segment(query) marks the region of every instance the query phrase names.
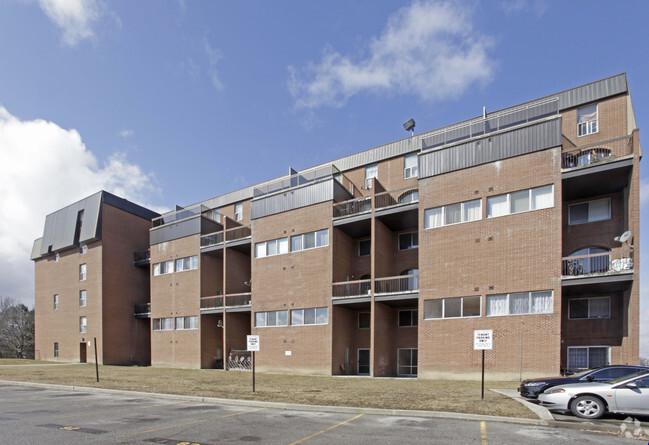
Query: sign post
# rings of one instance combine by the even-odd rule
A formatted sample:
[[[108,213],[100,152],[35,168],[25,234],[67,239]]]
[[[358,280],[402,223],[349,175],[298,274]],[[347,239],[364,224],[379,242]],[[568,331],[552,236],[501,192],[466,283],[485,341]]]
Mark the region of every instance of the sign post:
[[[481,395],[481,399],[484,400],[484,383],[485,361],[485,350],[493,350],[493,330],[474,330],[474,350],[482,350],[482,380]]]
[[[247,350],[251,352],[252,364],[251,362],[252,368],[252,392],[255,392],[255,351],[260,351],[259,336],[257,335],[247,335]]]

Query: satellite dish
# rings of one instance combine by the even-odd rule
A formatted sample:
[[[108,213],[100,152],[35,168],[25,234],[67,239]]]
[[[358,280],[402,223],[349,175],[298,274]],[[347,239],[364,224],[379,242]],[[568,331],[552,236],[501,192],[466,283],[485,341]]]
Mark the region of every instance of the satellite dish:
[[[630,231],[625,231],[622,235],[615,237],[614,240],[619,242],[622,243],[627,243],[628,246],[628,241],[628,240],[632,238],[632,232]],[[630,244],[629,246],[632,247]]]

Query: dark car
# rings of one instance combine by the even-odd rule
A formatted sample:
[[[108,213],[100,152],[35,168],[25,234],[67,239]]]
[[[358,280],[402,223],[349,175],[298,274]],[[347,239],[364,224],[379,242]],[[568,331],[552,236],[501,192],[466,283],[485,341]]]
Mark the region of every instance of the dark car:
[[[644,366],[624,365],[611,365],[607,366],[594,368],[571,375],[567,377],[554,377],[530,379],[522,381],[518,390],[523,398],[537,399],[538,394],[551,387],[561,385],[573,383],[596,382],[603,382],[608,381],[638,372],[644,372],[649,371],[649,367]]]

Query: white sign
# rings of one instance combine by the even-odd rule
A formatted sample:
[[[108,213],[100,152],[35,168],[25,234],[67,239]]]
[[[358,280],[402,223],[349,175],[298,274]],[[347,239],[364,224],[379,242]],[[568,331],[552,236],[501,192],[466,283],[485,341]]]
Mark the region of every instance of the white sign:
[[[493,330],[474,330],[474,350],[493,350]]]
[[[250,351],[260,351],[260,348],[259,335],[247,335],[247,350]]]

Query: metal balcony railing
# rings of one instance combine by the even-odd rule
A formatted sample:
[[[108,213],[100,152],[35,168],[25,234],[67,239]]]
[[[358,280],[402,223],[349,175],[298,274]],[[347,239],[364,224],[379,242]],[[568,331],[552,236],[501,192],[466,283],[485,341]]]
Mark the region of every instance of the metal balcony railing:
[[[249,307],[251,304],[251,292],[245,293],[231,294],[225,295],[225,307]],[[200,309],[214,309],[223,308],[224,296],[216,296],[202,297],[200,301],[201,302]]]
[[[202,297],[200,300],[200,309],[210,309],[223,308],[223,296],[212,296],[208,297]]]
[[[200,204],[185,208],[179,208],[178,210],[174,211],[153,219],[152,224],[154,228],[157,227],[174,222],[201,215],[204,211],[205,212],[210,210],[205,206]]]
[[[150,262],[150,250],[145,250],[147,251],[138,251],[134,252],[134,263],[137,264],[141,264],[145,263]]]
[[[333,165],[326,165],[288,175],[278,179],[272,180],[254,187],[253,192],[254,198],[278,192],[334,176],[341,175],[340,171]]]
[[[251,237],[251,230],[250,226],[241,226],[239,227],[232,228],[225,231],[225,241],[230,242]],[[224,231],[220,231],[201,236],[201,247],[208,247],[224,243]]]
[[[201,236],[201,247],[207,247],[223,243],[223,231],[219,231],[221,232],[217,232]]]
[[[377,209],[400,205],[405,205],[419,201],[418,193],[418,189],[410,187],[403,188],[379,193],[375,194],[375,205]],[[335,203],[333,207],[333,217],[343,217],[370,211],[372,204],[370,197],[364,197],[345,201],[339,203]]]
[[[415,292],[419,290],[418,275],[417,273],[412,275],[407,275],[392,277],[380,278],[375,280],[375,294],[389,294],[396,293]]]
[[[134,305],[134,315],[137,317],[143,317],[150,316],[151,310],[151,304],[149,303],[138,303]]]
[[[613,160],[617,157],[619,157],[633,154],[633,140],[632,136],[624,136],[579,147],[564,150],[562,154],[562,168],[567,169],[592,165]]]
[[[361,213],[366,212],[371,210],[371,198],[368,197],[364,198],[353,199],[339,203],[335,203],[333,207],[333,218],[339,217],[348,216]]]
[[[371,284],[371,280],[367,279],[366,280],[348,281],[332,283],[332,295],[333,299],[342,298],[366,296],[370,295]]]
[[[633,250],[623,250],[621,251],[615,251],[592,254],[588,255],[570,256],[562,259],[562,273],[563,277],[579,276],[606,275],[627,272],[633,270]]]

